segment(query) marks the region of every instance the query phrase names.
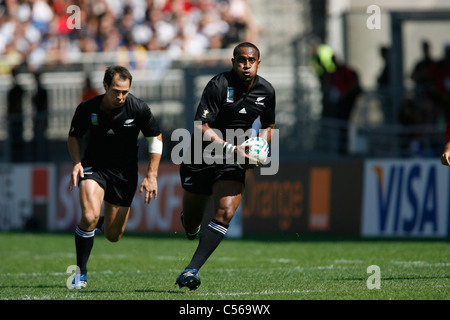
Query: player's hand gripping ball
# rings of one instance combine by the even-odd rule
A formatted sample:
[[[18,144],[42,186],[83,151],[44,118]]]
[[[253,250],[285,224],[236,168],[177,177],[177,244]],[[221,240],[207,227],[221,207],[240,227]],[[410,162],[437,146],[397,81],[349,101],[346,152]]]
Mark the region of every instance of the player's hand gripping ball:
[[[246,140],[243,144],[242,142],[242,146],[251,146],[247,148],[246,149],[246,154],[247,154],[251,157],[256,159],[259,163],[264,163],[267,159],[269,151],[269,146],[268,142],[264,139],[260,137],[253,137]],[[238,160],[238,164],[241,169],[245,169],[239,164],[239,158]],[[255,163],[251,161],[250,161],[250,163]]]

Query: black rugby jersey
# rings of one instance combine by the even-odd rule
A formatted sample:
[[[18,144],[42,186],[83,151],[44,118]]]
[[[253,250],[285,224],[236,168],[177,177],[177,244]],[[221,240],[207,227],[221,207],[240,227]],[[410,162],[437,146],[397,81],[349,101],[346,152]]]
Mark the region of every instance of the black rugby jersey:
[[[253,123],[259,116],[262,123],[275,124],[275,108],[276,102],[275,91],[272,85],[261,76],[256,75],[254,83],[248,92],[233,70],[221,73],[215,76],[209,81],[204,90],[195,115],[195,121],[208,122],[211,128],[219,130],[223,140],[225,140],[236,145],[241,143],[250,137],[252,127]],[[210,150],[203,152],[211,142],[207,141],[201,141],[202,154],[201,163],[197,163],[192,147],[195,142],[195,135],[191,136],[191,145],[187,155],[191,164],[197,164],[204,165],[207,158],[214,160],[216,156],[214,150]],[[227,136],[227,130],[232,130],[232,136]],[[223,151],[221,157],[224,159],[228,157]],[[241,131],[234,131],[241,128]]]
[[[275,91],[271,84],[261,76],[256,75],[254,83],[248,93],[233,70],[216,75],[210,80],[204,90],[196,112],[195,121],[210,122],[210,127],[218,129],[222,133],[222,137],[226,140],[226,129],[242,129],[245,131],[251,128],[254,121],[260,116],[261,123],[275,124],[275,106],[276,104]]]
[[[87,133],[87,145],[82,160],[83,166],[110,167],[123,167],[133,165],[137,165],[137,157],[138,147],[137,142],[140,131],[147,137],[158,136],[161,132],[157,122],[148,105],[144,102],[131,94],[129,94],[123,106],[119,109],[113,110],[111,114],[106,113],[100,109],[101,102],[104,95],[100,95],[91,99],[84,101],[78,105],[72,120],[69,135],[73,137],[82,137]]]

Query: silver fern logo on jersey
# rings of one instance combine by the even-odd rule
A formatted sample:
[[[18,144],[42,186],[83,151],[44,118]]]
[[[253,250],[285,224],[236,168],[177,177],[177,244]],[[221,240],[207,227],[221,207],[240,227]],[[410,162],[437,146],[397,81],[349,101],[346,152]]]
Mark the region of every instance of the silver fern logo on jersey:
[[[131,127],[135,125],[134,122],[135,119],[129,119],[125,120],[123,127],[124,126],[125,127]]]
[[[264,97],[258,97],[255,102],[256,105],[260,105],[264,106],[264,101],[262,101],[266,98]]]

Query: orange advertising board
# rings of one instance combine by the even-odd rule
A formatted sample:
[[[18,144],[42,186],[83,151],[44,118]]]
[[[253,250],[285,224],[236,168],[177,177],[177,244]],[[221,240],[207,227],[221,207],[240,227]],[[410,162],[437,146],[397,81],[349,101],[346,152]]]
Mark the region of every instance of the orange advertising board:
[[[246,188],[243,200],[244,233],[309,233],[318,232],[359,234],[362,188],[362,161],[322,161],[316,162],[304,161],[284,162],[276,175],[259,175],[257,170],[247,172]]]

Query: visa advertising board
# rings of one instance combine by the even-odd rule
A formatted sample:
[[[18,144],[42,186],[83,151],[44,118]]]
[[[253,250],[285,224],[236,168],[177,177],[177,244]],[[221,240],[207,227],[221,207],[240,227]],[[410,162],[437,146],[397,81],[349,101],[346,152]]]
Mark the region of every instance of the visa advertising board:
[[[450,235],[450,168],[442,165],[438,159],[375,159],[365,161],[364,166],[363,206],[362,210],[361,231],[362,236],[410,236],[441,237]]]

